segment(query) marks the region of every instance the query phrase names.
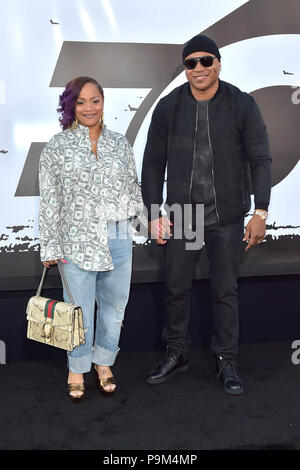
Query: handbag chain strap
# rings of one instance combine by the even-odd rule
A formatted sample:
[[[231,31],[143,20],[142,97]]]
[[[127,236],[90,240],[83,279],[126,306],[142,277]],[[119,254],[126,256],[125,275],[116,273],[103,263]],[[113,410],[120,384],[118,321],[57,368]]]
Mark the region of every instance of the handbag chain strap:
[[[64,285],[65,285],[69,299],[72,305],[75,305],[75,303],[68,283],[64,272],[63,268],[60,263],[57,264],[58,268]],[[48,269],[45,265],[44,267],[41,280],[38,288],[36,294],[36,296],[40,296]]]

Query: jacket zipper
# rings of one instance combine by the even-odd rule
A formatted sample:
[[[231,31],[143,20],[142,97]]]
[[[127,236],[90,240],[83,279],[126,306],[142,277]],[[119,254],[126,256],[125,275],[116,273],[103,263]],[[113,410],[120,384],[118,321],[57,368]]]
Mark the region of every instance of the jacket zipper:
[[[220,222],[220,220],[217,207],[216,195],[215,186],[214,181],[215,183],[214,166],[214,156],[211,144],[210,134],[209,125],[208,104],[207,107],[207,125],[208,133],[209,145],[211,153],[212,159],[212,171],[213,189],[215,202],[216,214],[218,222],[219,224]]]
[[[198,103],[197,101],[196,108],[196,123],[195,127],[194,146],[192,163],[192,167],[190,183],[190,192],[189,190],[190,196],[190,205],[192,205],[191,193],[192,187],[193,178],[194,168],[194,163],[196,147],[197,134],[198,126]],[[192,228],[192,224],[190,224],[189,226],[190,230]]]
[[[244,180],[244,169],[242,172],[242,185],[243,201],[244,209],[246,209],[245,196]]]

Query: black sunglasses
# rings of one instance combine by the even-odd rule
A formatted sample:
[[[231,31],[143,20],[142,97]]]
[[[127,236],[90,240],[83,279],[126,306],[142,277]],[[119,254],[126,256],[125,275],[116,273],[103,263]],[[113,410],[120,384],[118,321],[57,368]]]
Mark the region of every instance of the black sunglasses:
[[[213,56],[212,56],[208,55],[210,56],[205,56],[192,58],[186,59],[184,60],[184,64],[187,69],[191,70],[195,68],[198,62],[200,62],[203,67],[211,67],[213,64],[214,59],[217,57]]]

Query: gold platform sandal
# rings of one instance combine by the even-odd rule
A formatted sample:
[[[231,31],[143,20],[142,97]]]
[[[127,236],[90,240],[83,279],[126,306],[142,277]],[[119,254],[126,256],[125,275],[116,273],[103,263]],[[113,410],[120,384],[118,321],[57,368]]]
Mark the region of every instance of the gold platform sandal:
[[[111,376],[107,378],[100,378],[97,369],[97,365],[94,365],[95,370],[96,374],[96,380],[98,388],[102,395],[107,396],[112,396],[114,393],[116,389],[116,382],[113,376]],[[107,387],[112,387],[108,389],[107,388]]]
[[[85,391],[85,387],[84,382],[80,382],[82,383],[68,383],[68,387],[67,388],[69,396],[72,400],[74,402],[80,402],[84,396]],[[75,395],[74,393],[75,391]]]
[[[68,384],[68,394],[72,401],[77,402],[78,402],[83,398],[85,390],[84,382],[72,382],[72,378],[74,381],[74,378],[72,377],[70,382],[69,383],[70,377],[70,373],[69,371]]]

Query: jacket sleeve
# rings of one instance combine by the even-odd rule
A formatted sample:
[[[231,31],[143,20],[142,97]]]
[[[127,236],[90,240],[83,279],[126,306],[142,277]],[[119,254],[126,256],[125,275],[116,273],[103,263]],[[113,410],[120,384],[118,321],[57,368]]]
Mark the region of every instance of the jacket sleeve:
[[[160,208],[163,201],[163,189],[167,159],[168,128],[162,108],[162,103],[160,100],[153,113],[151,123],[149,129],[144,155],[142,169],[142,194],[144,203],[148,213],[148,220],[151,220],[151,205],[153,204]]]
[[[40,256],[42,261],[46,261],[63,258],[63,253],[60,244],[58,228],[60,220],[61,207],[62,203],[62,196],[61,185],[59,176],[60,172],[59,159],[55,142],[55,136],[46,145],[41,154],[39,168],[39,182],[40,196],[39,219]]]
[[[271,190],[271,163],[272,159],[270,153],[268,137],[266,129],[260,110],[253,97],[249,96],[249,106],[247,109],[243,137],[245,151],[250,166],[254,195],[255,208],[259,209],[268,210]]]

